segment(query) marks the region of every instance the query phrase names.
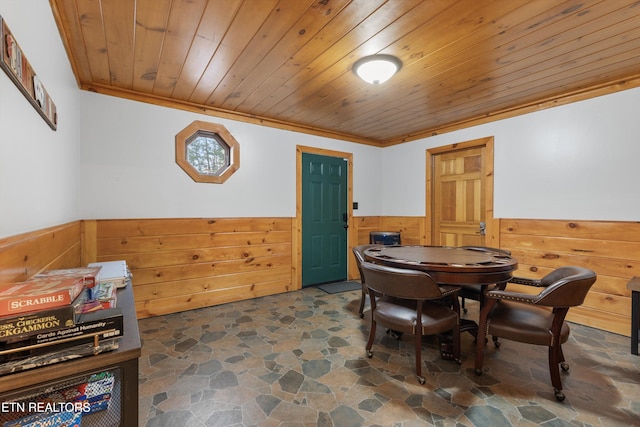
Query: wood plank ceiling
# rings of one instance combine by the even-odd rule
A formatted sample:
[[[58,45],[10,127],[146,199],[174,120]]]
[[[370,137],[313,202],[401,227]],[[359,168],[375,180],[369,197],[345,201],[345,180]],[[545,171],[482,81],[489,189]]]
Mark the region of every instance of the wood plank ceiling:
[[[229,118],[373,145],[385,146],[640,85],[640,2],[621,0],[163,0],[49,0],[76,78],[81,89]],[[358,58],[375,53],[395,54],[404,63],[399,73],[383,85],[368,85],[353,74],[352,65]]]

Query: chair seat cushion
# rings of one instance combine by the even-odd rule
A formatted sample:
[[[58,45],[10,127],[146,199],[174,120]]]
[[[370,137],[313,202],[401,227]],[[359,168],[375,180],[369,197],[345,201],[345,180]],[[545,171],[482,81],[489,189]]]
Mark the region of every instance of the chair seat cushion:
[[[550,333],[553,318],[553,314],[549,310],[533,306],[505,301],[499,301],[493,308],[488,320],[487,329],[488,334],[515,341],[537,345],[550,346],[554,337]],[[565,343],[568,339],[570,331],[568,324],[563,322],[560,335],[560,344]]]
[[[412,333],[416,333],[415,329],[417,322],[416,301],[386,297],[382,297],[377,302],[374,314],[375,320],[388,328],[402,332]],[[439,303],[423,302],[422,325],[422,335],[431,335],[447,331],[453,329],[458,322],[458,315],[448,307]]]

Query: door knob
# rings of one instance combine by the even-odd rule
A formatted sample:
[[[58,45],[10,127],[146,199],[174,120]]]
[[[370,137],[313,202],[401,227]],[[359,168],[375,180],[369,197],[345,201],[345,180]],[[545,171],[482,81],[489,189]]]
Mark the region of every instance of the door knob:
[[[481,235],[486,235],[486,223],[484,222],[480,222],[479,225],[480,228],[479,233]]]

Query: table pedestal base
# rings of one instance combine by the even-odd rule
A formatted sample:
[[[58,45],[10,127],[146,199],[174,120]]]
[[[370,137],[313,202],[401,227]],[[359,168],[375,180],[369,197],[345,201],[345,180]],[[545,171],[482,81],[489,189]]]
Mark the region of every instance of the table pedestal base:
[[[461,334],[465,332],[469,332],[474,338],[477,338],[478,326],[477,322],[473,320],[467,319],[460,319],[460,330]]]
[[[453,353],[452,337],[450,333],[438,334],[440,352],[442,360],[454,360]],[[460,319],[461,322],[460,327],[460,333],[468,332],[475,338],[477,338],[478,325],[475,321],[468,319]],[[387,329],[386,331],[393,339],[400,340],[404,333],[395,330]]]
[[[452,337],[450,333],[447,333],[438,335],[441,357],[444,360],[454,360],[453,355],[453,350]],[[460,333],[468,332],[475,338],[477,338],[478,325],[475,321],[468,319],[460,319]]]

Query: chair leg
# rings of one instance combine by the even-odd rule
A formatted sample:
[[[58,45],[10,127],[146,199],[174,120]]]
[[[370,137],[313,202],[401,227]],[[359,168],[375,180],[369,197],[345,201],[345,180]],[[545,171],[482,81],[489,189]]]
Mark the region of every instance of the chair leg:
[[[559,345],[560,359],[560,365],[561,369],[565,372],[568,372],[570,368],[568,364],[569,363],[566,363],[562,349],[561,345],[560,347]]]
[[[459,324],[453,331],[453,356],[456,363],[460,364],[462,363],[461,356],[461,351],[460,336],[461,334]]]
[[[422,364],[421,354],[422,338],[421,334],[415,333],[415,353],[416,373],[418,380],[420,384],[425,384],[426,380],[421,374]]]
[[[370,332],[367,344],[366,345],[366,351],[367,357],[371,358],[373,355],[371,351],[376,332],[376,322],[373,317],[373,312],[372,314]]]
[[[461,307],[464,313],[466,314],[468,311],[466,307],[465,306],[465,298],[463,297],[461,297]]]
[[[364,318],[364,308],[366,300],[366,293],[364,289],[362,291],[360,306],[359,309],[359,314],[360,318]]]
[[[554,392],[555,396],[558,401],[562,401],[566,398],[562,392],[562,385],[559,368],[560,362],[564,363],[564,360],[561,348],[560,346],[550,346],[548,350],[549,352],[549,368],[551,380],[552,384],[554,388]]]

